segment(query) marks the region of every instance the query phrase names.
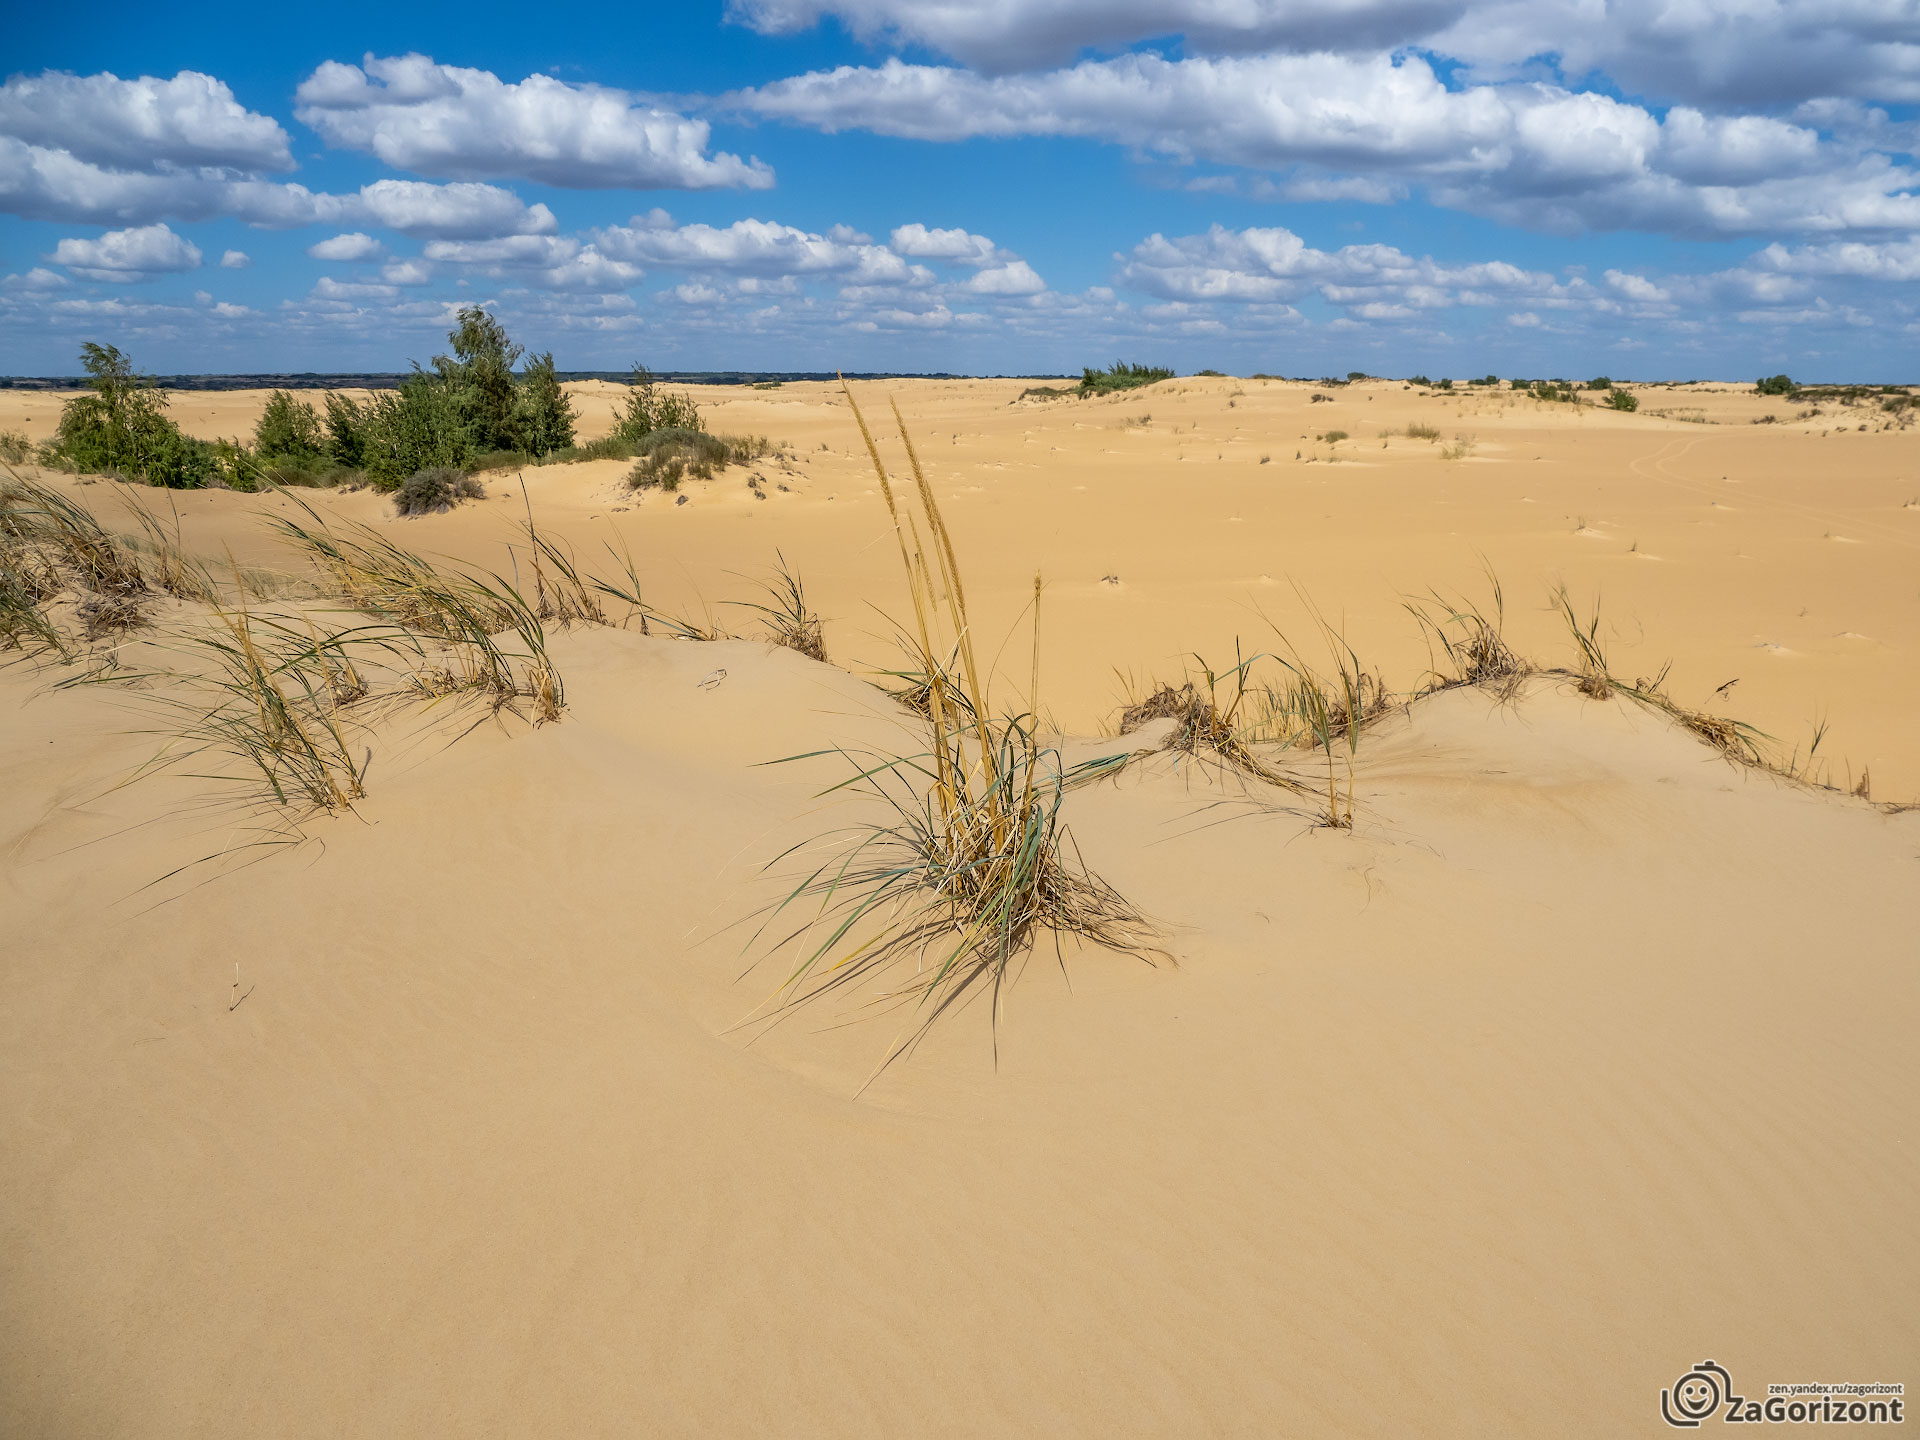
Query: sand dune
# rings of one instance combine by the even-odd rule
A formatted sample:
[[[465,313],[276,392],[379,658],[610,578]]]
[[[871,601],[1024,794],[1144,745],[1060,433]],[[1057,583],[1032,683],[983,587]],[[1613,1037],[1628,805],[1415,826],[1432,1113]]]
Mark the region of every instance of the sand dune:
[[[1106,724],[1124,699],[1117,676],[1175,678],[1196,650],[1218,664],[1240,638],[1255,651],[1273,642],[1268,618],[1298,639],[1310,628],[1295,585],[1341,622],[1358,650],[1398,687],[1416,683],[1428,659],[1400,600],[1429,586],[1479,594],[1483,555],[1505,584],[1516,642],[1543,659],[1565,658],[1565,642],[1546,602],[1549,585],[1564,579],[1583,608],[1597,601],[1620,673],[1648,677],[1671,661],[1670,688],[1687,703],[1725,708],[1802,752],[1821,721],[1836,783],[1870,769],[1877,796],[1919,799],[1920,603],[1911,579],[1920,544],[1920,474],[1913,437],[1866,407],[1823,406],[1819,417],[1743,386],[1645,387],[1636,415],[1493,394],[1427,395],[1384,381],[1326,390],[1285,382],[1192,378],[1089,402],[1017,402],[1026,381],[913,381],[869,388],[899,398],[967,559],[971,590],[1000,635],[1025,605],[1036,568],[1049,579],[1048,701],[1061,725],[1082,732]],[[525,471],[541,522],[595,557],[615,538],[632,550],[661,605],[741,621],[720,607],[784,552],[826,617],[830,651],[858,663],[891,664],[892,626],[877,610],[896,584],[884,510],[844,403],[830,385],[790,384],[777,391],[700,387],[709,425],[790,442],[792,465],[733,470],[675,497],[626,493],[619,461]],[[329,512],[399,526],[412,547],[496,565],[523,499],[511,476],[494,477],[489,503],[403,523],[377,495],[318,496]],[[189,541],[267,563],[276,557],[255,516],[273,503],[225,493],[179,499]],[[178,392],[172,413],[202,438],[249,433],[263,394]],[[51,435],[59,398],[42,392],[0,392],[0,427]],[[572,385],[586,438],[606,431],[620,386]],[[1438,458],[1460,436],[1472,442],[1464,460]],[[1406,437],[1409,423],[1438,429],[1438,442]],[[1885,649],[1868,654],[1842,631],[1870,636]],[[1330,446],[1316,438],[1339,428],[1351,436]],[[745,482],[765,474],[763,502]]]
[[[1063,813],[1088,863],[1160,927],[1161,960],[1044,946],[1025,961],[997,1026],[983,1003],[943,1019],[906,1061],[872,1072],[909,1017],[859,992],[745,1026],[784,972],[743,923],[793,883],[787,848],[877,812],[833,784],[837,762],[763,763],[832,746],[910,747],[919,720],[860,676],[748,638],[700,643],[584,626],[551,634],[568,710],[540,728],[462,698],[400,706],[373,725],[366,799],[306,822],[304,844],[171,874],[254,823],[186,773],[114,786],[154,749],[140,687],[52,687],[49,669],[1,667],[0,1232],[0,1430],[8,1434],[1651,1434],[1661,1386],[1709,1354],[1747,1381],[1903,1377],[1920,1344],[1911,1212],[1919,817],[1737,765],[1655,712],[1538,675],[1506,694],[1459,687],[1384,716],[1354,757],[1352,831],[1317,826],[1311,800],[1166,752],[1068,794]],[[1043,689],[1077,759],[1141,747],[1154,731],[1107,739],[1120,668],[1172,676],[1184,652],[1258,643],[1259,606],[1299,627],[1294,578],[1406,689],[1426,662],[1398,596],[1427,581],[1472,585],[1480,549],[1506,581],[1519,648],[1564,661],[1543,602],[1548,577],[1603,590],[1622,674],[1672,655],[1689,705],[1736,672],[1735,710],[1773,728],[1823,704],[1876,779],[1920,776],[1909,728],[1916,623],[1898,490],[1904,438],[1461,406],[1472,459],[1374,431],[1444,412],[1394,387],[1313,406],[1305,389],[1210,380],[1091,406],[1020,407],[1015,384],[900,386],[996,645],[1044,565]],[[537,514],[585,556],[618,530],[663,607],[743,598],[779,546],[827,613],[834,657],[890,660],[872,604],[904,611],[898,555],[840,409],[817,388],[722,397],[714,423],[792,441],[759,502],[732,472],[678,504],[622,494],[617,465],[527,472]],[[497,567],[521,493],[496,478],[489,501],[405,523],[370,493],[317,496],[324,512]],[[285,565],[259,523],[285,501],[220,493],[176,497],[194,548]],[[1276,435],[1370,406],[1338,461]],[[58,480],[97,509],[155,496]],[[1759,401],[1714,391],[1687,401],[1732,418]],[[1022,629],[1000,665],[1016,690],[1028,659]],[[1814,485],[1804,468],[1844,446],[1845,465]]]

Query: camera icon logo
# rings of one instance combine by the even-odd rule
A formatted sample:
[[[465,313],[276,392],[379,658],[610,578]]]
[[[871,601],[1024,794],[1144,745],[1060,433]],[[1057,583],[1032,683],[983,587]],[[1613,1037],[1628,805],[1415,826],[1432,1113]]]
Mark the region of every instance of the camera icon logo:
[[[1667,1424],[1676,1428],[1697,1428],[1703,1420],[1713,1415],[1732,1393],[1730,1374],[1712,1360],[1705,1360],[1680,1377],[1671,1388],[1661,1391],[1661,1414]]]

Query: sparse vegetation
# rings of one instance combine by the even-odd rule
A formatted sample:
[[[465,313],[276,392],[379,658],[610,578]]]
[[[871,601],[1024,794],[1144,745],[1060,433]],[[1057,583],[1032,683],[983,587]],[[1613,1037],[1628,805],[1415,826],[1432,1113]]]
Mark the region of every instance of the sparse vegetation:
[[[13,465],[18,465],[26,462],[33,452],[32,443],[24,432],[12,430],[0,430],[0,460]]]
[[[1135,364],[1119,361],[1103,371],[1089,367],[1084,370],[1082,379],[1077,388],[1077,393],[1082,399],[1130,389],[1140,388],[1173,378],[1174,373],[1171,369]]]
[[[1607,405],[1616,411],[1629,412],[1637,411],[1639,402],[1636,396],[1626,390],[1615,388],[1610,391],[1607,398]]]
[[[1403,432],[1408,438],[1422,440],[1430,442],[1437,441],[1441,438],[1441,431],[1436,427],[1430,424],[1410,423]]]
[[[1764,377],[1756,382],[1755,389],[1758,394],[1765,396],[1793,397],[1798,389],[1790,377],[1783,373],[1768,377]]]

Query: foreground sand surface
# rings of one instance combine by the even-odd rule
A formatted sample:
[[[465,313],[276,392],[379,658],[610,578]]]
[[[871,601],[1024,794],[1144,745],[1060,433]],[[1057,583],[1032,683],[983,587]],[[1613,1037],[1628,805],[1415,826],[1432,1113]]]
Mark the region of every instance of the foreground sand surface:
[[[0,669],[0,1434],[1607,1435],[1662,1433],[1657,1392],[1708,1355],[1762,1395],[1766,1381],[1920,1378],[1910,1113],[1920,1088],[1920,816],[1736,767],[1656,714],[1539,677],[1510,697],[1449,690],[1383,720],[1358,752],[1353,832],[1318,829],[1301,801],[1165,754],[1069,796],[1065,813],[1088,863],[1160,924],[1167,960],[1044,950],[1025,965],[997,1029],[976,1005],[862,1088],[906,1017],[845,1002],[741,1027],[783,972],[740,923],[793,879],[772,857],[874,809],[818,794],[839,770],[762,762],[834,745],[912,748],[915,719],[858,676],[746,638],[701,644],[586,627],[554,636],[570,708],[540,729],[450,702],[384,723],[358,813],[309,822],[307,843],[245,865],[172,871],[247,834],[248,820],[184,774],[113,786],[153,751],[136,696]],[[1536,592],[1553,573],[1605,596],[1622,672],[1671,653],[1703,699],[1739,660],[1738,712],[1778,727],[1823,705],[1876,777],[1920,775],[1896,702],[1915,690],[1914,514],[1894,501],[1909,437],[1583,415],[1565,436],[1528,408],[1433,420],[1477,435],[1469,461],[1351,424],[1353,460],[1293,462],[1309,391],[1212,380],[1102,409],[1009,407],[1019,385],[897,387],[948,509],[972,591],[1010,627],[1036,564],[1047,570],[1043,691],[1069,729],[1112,718],[1113,665],[1175,675],[1182,650],[1259,645],[1253,595],[1286,624],[1295,576],[1403,688],[1425,664],[1396,598],[1420,581],[1471,584],[1477,548],[1501,571],[1520,648],[1560,660]],[[905,602],[844,407],[792,386],[715,404],[715,424],[795,442],[756,500],[736,472],[673,499],[624,495],[617,465],[527,471],[537,513],[582,549],[616,526],[665,605],[743,598],[779,546],[829,614],[834,657],[891,661],[872,610]],[[415,522],[391,522],[373,495],[322,495],[319,505],[496,567],[521,494]],[[190,542],[275,562],[258,521],[281,500],[218,493],[179,501]],[[1424,418],[1410,392],[1354,387],[1312,410]],[[1873,651],[1821,646],[1788,626],[1802,604],[1875,638]],[[1559,533],[1559,510],[1581,510],[1608,539]],[[98,509],[130,493],[59,480]],[[1076,757],[1142,742],[1071,740]]]

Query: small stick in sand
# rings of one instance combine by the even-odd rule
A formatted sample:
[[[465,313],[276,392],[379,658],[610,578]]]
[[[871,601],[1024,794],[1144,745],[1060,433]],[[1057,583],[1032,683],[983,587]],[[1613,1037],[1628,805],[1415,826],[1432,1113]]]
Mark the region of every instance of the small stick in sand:
[[[249,986],[244,993],[239,990],[239,962],[235,963],[235,979],[228,1008],[230,1014],[253,992],[254,986]]]

